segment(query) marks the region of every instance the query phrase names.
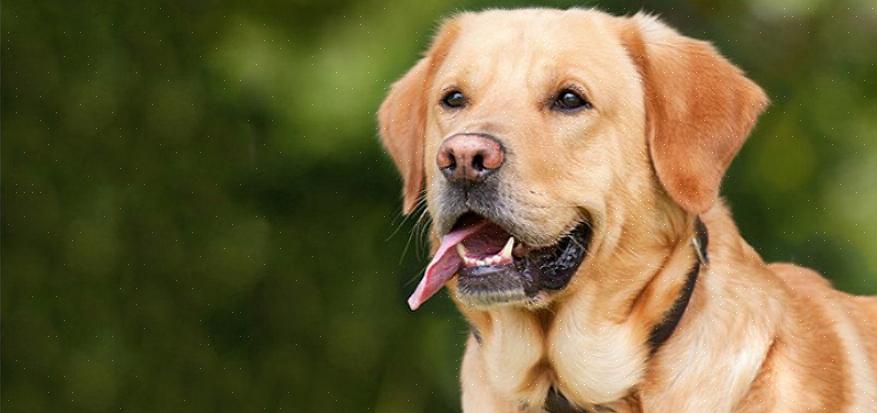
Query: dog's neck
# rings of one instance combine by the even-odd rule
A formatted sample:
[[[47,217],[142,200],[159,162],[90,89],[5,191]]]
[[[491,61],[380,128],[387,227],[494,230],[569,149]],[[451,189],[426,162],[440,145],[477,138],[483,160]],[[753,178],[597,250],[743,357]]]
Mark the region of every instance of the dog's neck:
[[[679,323],[687,307],[702,268],[708,264],[708,249],[709,237],[707,229],[698,216],[693,225],[695,234],[691,239],[691,245],[696,257],[686,277],[683,285],[672,305],[664,314],[663,319],[652,327],[648,341],[650,355],[654,355],[660,348],[672,335]],[[559,391],[553,386],[547,394],[544,410],[550,413],[589,413],[589,411],[575,406]],[[598,406],[591,406],[598,411],[612,411],[611,409]]]
[[[692,247],[692,240],[697,238],[694,218],[681,228],[671,225],[664,227],[665,233],[643,229],[623,228],[615,245],[651,245],[648,249],[634,252],[615,247],[611,253],[594,251],[594,259],[583,266],[574,285],[549,308],[535,311],[509,308],[484,311],[463,310],[476,331],[480,332],[480,346],[488,364],[499,373],[518,378],[528,377],[524,383],[508,379],[494,385],[533,403],[543,403],[552,387],[578,404],[591,406],[620,400],[630,396],[638,384],[653,352],[671,336],[684,312],[684,306],[695,287],[690,273],[698,258],[698,251]],[[651,242],[628,243],[627,237],[652,237]],[[507,360],[509,353],[519,356],[515,361]],[[705,253],[705,237],[699,240]]]

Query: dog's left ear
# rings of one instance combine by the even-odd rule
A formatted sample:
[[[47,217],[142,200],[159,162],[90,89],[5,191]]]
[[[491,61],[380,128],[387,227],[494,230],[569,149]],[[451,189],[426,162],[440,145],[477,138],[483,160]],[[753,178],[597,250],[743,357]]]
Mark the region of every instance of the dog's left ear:
[[[687,212],[698,214],[708,210],[717,199],[721,180],[732,160],[748,136],[758,116],[766,107],[768,100],[761,88],[746,77],[739,69],[724,58],[708,43],[683,36],[654,17],[639,13],[632,17],[623,19],[621,33],[622,41],[639,69],[645,91],[646,122],[651,158],[658,178],[669,196]]]
[[[424,150],[427,115],[428,94],[433,73],[443,60],[458,31],[457,18],[452,18],[443,23],[429,50],[424,57],[413,66],[403,77],[393,84],[378,112],[379,134],[384,145],[398,168],[403,179],[403,213],[407,215],[413,211],[419,199],[424,183]]]
[[[394,161],[403,179],[403,213],[407,215],[415,208],[423,185],[423,158],[426,111],[427,75],[431,65],[431,58],[424,57],[401,79],[394,83],[389,94],[382,104],[378,112],[379,131],[383,144]]]

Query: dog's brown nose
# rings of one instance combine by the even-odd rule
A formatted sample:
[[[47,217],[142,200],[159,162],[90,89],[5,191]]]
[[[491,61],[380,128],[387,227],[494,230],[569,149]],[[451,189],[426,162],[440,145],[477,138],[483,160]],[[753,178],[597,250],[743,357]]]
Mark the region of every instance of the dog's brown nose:
[[[445,140],[439,148],[436,161],[439,168],[448,180],[455,183],[472,183],[481,181],[500,168],[504,161],[504,154],[503,149],[499,142],[488,135],[478,134],[457,134]]]

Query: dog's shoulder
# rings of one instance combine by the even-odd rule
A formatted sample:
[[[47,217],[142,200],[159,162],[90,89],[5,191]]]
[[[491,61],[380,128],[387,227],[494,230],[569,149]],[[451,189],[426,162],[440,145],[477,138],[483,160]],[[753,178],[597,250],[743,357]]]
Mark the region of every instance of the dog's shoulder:
[[[823,289],[827,290],[832,288],[831,282],[819,273],[809,268],[799,266],[792,263],[779,262],[768,264],[768,268],[779,278],[783,281],[790,290],[797,293],[810,292]]]

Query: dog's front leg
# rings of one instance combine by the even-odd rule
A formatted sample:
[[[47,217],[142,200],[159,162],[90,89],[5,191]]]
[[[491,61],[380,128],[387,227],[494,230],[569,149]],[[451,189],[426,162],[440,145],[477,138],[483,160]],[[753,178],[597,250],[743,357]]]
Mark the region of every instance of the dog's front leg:
[[[544,335],[537,319],[530,313],[520,309],[510,308],[501,308],[490,312],[487,325],[476,325],[481,338],[480,342],[473,337],[468,340],[461,373],[463,392],[463,411],[468,412],[541,412],[550,384],[550,373],[544,362]]]
[[[471,336],[467,342],[461,370],[462,400],[462,406],[463,412],[515,412],[517,408],[516,404],[512,401],[503,400],[491,386],[485,369],[483,356],[475,337]]]

